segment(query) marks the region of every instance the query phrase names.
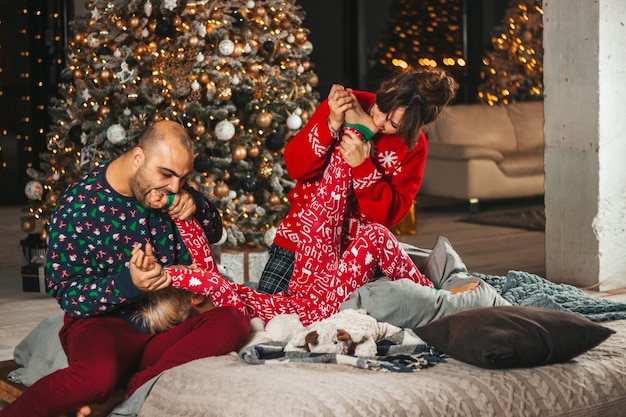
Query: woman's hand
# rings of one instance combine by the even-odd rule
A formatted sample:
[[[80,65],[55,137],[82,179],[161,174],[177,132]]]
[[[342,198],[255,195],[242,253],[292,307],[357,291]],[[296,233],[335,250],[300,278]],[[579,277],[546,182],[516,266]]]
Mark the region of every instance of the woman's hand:
[[[335,131],[339,130],[345,121],[345,112],[353,107],[351,95],[353,90],[334,83],[331,88],[328,97],[328,103],[330,111],[330,115],[329,118],[331,126]]]
[[[357,133],[346,129],[339,144],[339,147],[343,157],[347,164],[351,167],[355,167],[363,163],[365,159],[369,157],[371,149],[371,142],[364,143]]]

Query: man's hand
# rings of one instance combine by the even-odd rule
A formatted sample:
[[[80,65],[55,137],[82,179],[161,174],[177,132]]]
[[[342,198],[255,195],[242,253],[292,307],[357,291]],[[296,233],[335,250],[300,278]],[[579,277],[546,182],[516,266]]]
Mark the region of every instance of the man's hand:
[[[137,288],[145,292],[153,292],[167,287],[171,285],[171,278],[156,261],[153,252],[152,245],[147,242],[145,252],[141,248],[141,244],[136,244],[133,248],[129,266],[129,269],[132,281]]]
[[[186,191],[182,190],[177,194],[175,194],[172,204],[166,209],[168,214],[173,218],[178,218],[184,220],[188,218],[193,215],[196,211],[196,205],[194,200],[190,193]]]
[[[369,157],[371,148],[371,142],[364,143],[356,133],[346,129],[339,145],[340,150],[345,161],[351,167],[355,167],[361,164],[365,159]]]

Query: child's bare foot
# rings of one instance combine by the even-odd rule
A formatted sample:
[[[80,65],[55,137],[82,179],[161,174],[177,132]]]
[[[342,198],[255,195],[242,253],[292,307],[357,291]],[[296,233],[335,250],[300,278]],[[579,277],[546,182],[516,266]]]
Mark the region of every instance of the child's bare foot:
[[[356,130],[362,137],[364,141],[367,141],[373,137],[377,132],[378,128],[374,123],[373,119],[363,110],[355,96],[351,93],[352,108],[345,112],[345,124],[346,128],[350,128]]]
[[[352,108],[347,110],[344,117],[346,122],[345,125],[347,128],[356,130],[364,140],[366,142],[372,138],[378,131],[378,127],[374,124],[374,120],[365,112],[354,94],[351,94],[350,97],[352,101]]]
[[[446,290],[454,294],[465,292],[470,292],[474,290],[479,287],[480,283],[479,281],[474,281],[458,287],[448,289]]]

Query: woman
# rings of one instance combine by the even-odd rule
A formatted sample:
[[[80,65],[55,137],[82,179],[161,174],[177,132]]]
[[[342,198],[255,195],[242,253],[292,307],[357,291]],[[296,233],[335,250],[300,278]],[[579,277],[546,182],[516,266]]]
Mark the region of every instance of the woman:
[[[346,216],[342,234],[347,242],[354,239],[356,233],[355,226],[368,222],[374,222],[389,227],[400,221],[409,211],[421,184],[427,150],[426,139],[421,128],[435,119],[443,106],[448,104],[455,96],[456,82],[442,70],[418,68],[401,73],[383,82],[376,93],[355,91],[336,84],[332,86],[327,100],[323,101],[303,129],[288,142],[284,154],[288,173],[297,183],[289,195],[290,209],[278,228],[273,244],[269,249],[270,257],[259,280],[258,290],[270,294],[287,292],[293,272],[295,253],[298,244],[301,214],[322,180],[322,175],[335,148],[339,148],[344,159],[350,168],[354,186],[348,197]],[[357,123],[375,127],[376,132],[371,140],[364,142],[354,135],[344,134],[346,119],[352,112]],[[372,121],[364,121],[368,115]]]

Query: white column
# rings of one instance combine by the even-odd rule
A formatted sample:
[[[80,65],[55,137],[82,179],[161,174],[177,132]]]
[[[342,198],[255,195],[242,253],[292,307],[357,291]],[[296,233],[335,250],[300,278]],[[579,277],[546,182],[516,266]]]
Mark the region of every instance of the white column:
[[[626,287],[626,3],[621,0],[544,0],[544,34],[545,136],[546,274],[548,279],[581,287],[595,287],[603,290]]]

